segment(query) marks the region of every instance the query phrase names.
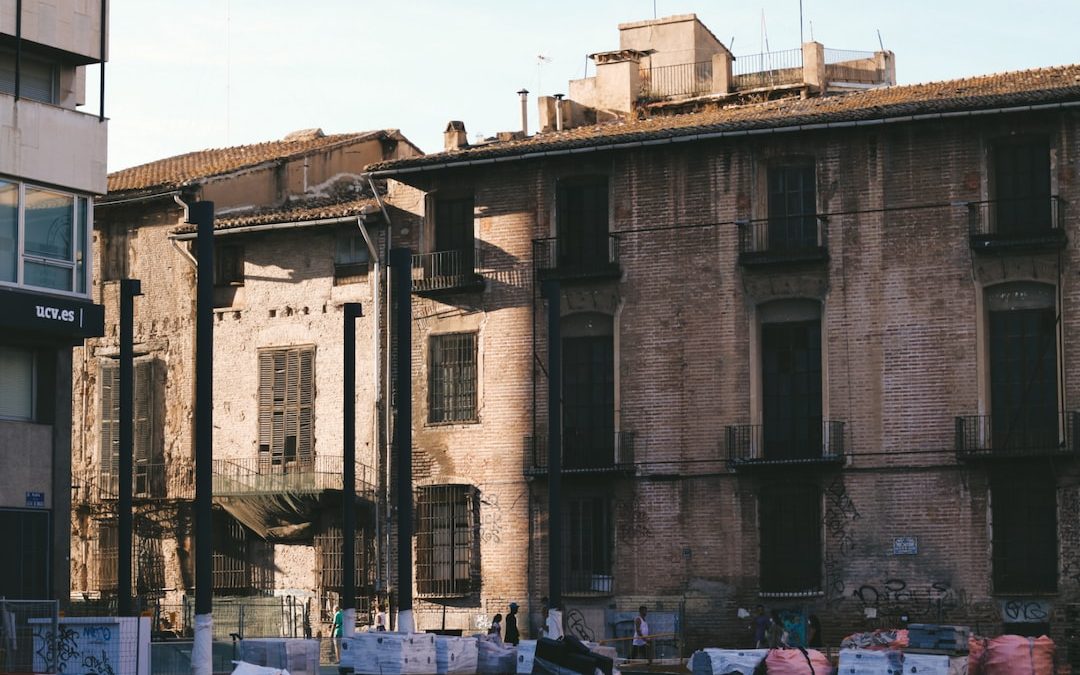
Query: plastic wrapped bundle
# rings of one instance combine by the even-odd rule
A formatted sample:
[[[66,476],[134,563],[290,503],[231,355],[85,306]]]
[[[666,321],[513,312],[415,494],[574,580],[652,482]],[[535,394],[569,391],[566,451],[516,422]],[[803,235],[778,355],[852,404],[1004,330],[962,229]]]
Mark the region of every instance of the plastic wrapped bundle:
[[[1013,635],[1001,635],[990,640],[986,645],[986,650],[982,660],[982,675],[1052,675],[1054,668],[1053,662],[1055,647],[1053,640],[1046,636],[1032,638]]]
[[[343,646],[342,666],[352,666],[357,674],[385,675],[429,675],[436,672],[437,662],[435,636],[430,634],[412,633],[369,632],[357,634]]]
[[[477,639],[472,637],[435,636],[437,671],[438,675],[458,673],[475,673],[478,669],[478,652]]]
[[[946,655],[924,654],[904,653],[903,672],[906,674],[929,675],[950,675],[950,657]]]
[[[769,649],[756,649],[736,650],[707,648],[694,653],[691,658],[691,668],[694,675],[728,675],[732,674],[747,675],[753,675],[754,671],[765,659],[769,652]]]
[[[898,651],[889,650],[843,649],[840,653],[838,675],[900,675],[903,671],[903,663],[904,655]]]
[[[528,675],[532,673],[536,649],[536,640],[521,640],[517,647],[517,664],[516,673],[519,675]]]
[[[776,649],[769,651],[765,659],[766,669],[770,675],[818,675],[832,672],[832,665],[825,655],[815,650],[787,649]]]
[[[506,645],[496,641],[481,638],[477,640],[478,654],[478,667],[476,672],[485,675],[495,675],[505,673],[517,673],[517,649],[512,645]]]

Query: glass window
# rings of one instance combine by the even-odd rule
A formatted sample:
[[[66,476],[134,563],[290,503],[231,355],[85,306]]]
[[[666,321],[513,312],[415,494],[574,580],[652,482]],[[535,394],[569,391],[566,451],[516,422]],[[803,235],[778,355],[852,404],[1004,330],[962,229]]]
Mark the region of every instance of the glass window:
[[[353,228],[338,233],[336,245],[334,273],[336,285],[359,282],[367,274],[370,256],[369,250],[362,234]]]
[[[18,194],[19,188],[17,184],[0,181],[0,281],[6,281],[13,282],[17,281],[18,231]]]
[[[34,354],[32,350],[6,346],[0,346],[0,418],[23,420],[32,420],[34,416],[34,402],[35,398],[34,383]]]

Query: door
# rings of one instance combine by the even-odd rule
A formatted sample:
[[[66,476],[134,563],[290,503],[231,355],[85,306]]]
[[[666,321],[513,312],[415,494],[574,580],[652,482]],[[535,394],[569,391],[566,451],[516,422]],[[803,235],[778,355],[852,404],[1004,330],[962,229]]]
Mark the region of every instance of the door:
[[[822,454],[822,407],[820,319],[790,322],[762,324],[763,435],[765,460],[781,460],[819,458]]]

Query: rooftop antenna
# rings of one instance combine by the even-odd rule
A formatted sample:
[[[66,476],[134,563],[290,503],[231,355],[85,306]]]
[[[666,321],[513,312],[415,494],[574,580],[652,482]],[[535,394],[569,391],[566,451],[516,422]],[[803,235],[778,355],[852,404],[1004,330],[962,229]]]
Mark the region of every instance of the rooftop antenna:
[[[813,24],[812,20],[810,20],[809,23],[810,31],[811,41],[814,41]]]
[[[734,42],[735,38],[734,34],[729,43],[728,47],[728,51],[734,54],[733,49]]]
[[[657,5],[656,0],[653,0],[653,7],[654,21],[657,17]]]
[[[767,28],[765,12],[762,7],[761,14],[761,21],[760,25],[761,33],[761,53],[768,53],[769,49],[768,47]]]
[[[536,58],[537,60],[537,91],[539,96],[542,89],[542,69],[544,65],[553,61],[553,58],[543,54],[544,53],[539,53]]]
[[[802,0],[799,0],[799,9],[800,31],[800,45],[804,43],[803,28],[804,24],[803,17],[803,4]]]
[[[231,4],[230,0],[226,0],[226,38],[225,42],[226,56],[226,117],[225,121],[226,125],[226,146],[230,146],[231,126],[231,43],[230,37],[231,31]]]
[[[883,41],[881,36],[880,29],[876,29],[880,49],[884,52],[885,50],[883,45]]]

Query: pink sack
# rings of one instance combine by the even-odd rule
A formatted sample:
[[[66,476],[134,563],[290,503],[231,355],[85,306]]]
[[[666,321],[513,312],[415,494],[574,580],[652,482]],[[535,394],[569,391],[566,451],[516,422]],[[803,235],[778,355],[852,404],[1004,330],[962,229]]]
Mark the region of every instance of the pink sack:
[[[968,675],[983,675],[983,660],[985,656],[986,645],[990,639],[983,637],[979,637],[973,635],[969,637]]]
[[[1052,675],[1054,671],[1053,663],[1055,646],[1053,640],[1046,636],[1031,638],[1013,635],[1001,635],[990,640],[986,646],[986,652],[983,661],[982,675]]]
[[[831,663],[827,657],[818,651],[809,649],[805,656],[800,649],[772,649],[765,659],[766,671],[769,675],[817,675],[828,675],[833,672]]]

